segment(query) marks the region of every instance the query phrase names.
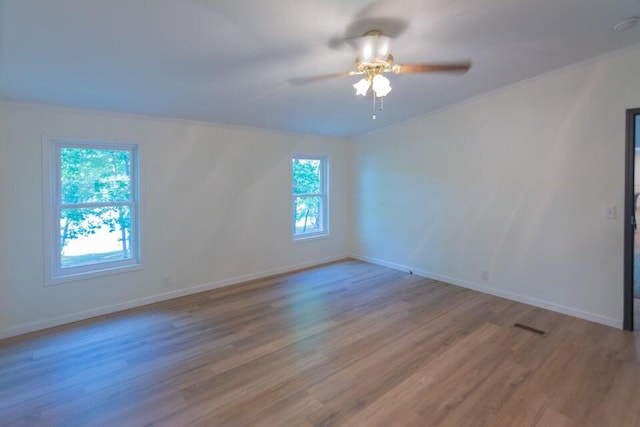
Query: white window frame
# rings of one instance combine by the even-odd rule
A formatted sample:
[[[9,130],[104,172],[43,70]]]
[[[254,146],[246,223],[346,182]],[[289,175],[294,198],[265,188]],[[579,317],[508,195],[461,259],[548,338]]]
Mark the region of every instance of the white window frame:
[[[291,223],[291,236],[292,242],[306,241],[315,239],[328,237],[330,228],[329,223],[329,156],[325,154],[292,153],[290,163],[290,178],[291,186],[290,191],[291,197],[290,201]],[[295,203],[296,197],[321,197],[321,205],[320,217],[322,224],[322,231],[297,235],[295,222],[296,212],[296,207]],[[306,194],[294,194],[293,167],[293,161],[297,159],[304,160],[318,160],[321,162],[320,173],[320,193]]]
[[[141,261],[140,192],[140,152],[138,144],[127,142],[113,142],[56,138],[48,138],[43,138],[44,194],[45,216],[44,222],[45,248],[44,252],[45,266],[45,285],[53,285],[71,281],[142,269]],[[131,258],[124,260],[110,261],[65,268],[61,266],[61,250],[60,223],[59,214],[61,209],[101,207],[99,206],[128,206],[131,213]],[[100,149],[129,151],[131,155],[130,170],[131,180],[131,201],[116,202],[63,203],[61,195],[61,148]]]

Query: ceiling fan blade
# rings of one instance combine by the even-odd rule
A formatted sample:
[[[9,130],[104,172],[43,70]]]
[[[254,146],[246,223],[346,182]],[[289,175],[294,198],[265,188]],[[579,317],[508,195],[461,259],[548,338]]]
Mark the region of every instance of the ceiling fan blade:
[[[296,86],[312,83],[319,81],[336,78],[353,76],[361,73],[354,71],[349,71],[345,72],[320,75],[307,77],[293,78],[287,80],[291,85]]]
[[[471,62],[461,62],[459,63],[436,63],[414,64],[398,64],[394,67],[394,71],[399,74],[422,73],[449,72],[466,73],[471,67]]]

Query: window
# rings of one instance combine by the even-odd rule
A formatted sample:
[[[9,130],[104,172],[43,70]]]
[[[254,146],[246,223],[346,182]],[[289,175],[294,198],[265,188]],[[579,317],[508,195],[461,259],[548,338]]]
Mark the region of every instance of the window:
[[[47,278],[52,283],[81,275],[94,274],[134,267],[140,264],[139,245],[138,148],[136,144],[75,142],[56,140],[50,140],[47,147],[49,160],[49,194],[48,231],[50,251],[48,255],[49,273]]]
[[[293,236],[294,240],[327,235],[328,231],[328,161],[326,156],[294,155],[292,159],[292,166]]]

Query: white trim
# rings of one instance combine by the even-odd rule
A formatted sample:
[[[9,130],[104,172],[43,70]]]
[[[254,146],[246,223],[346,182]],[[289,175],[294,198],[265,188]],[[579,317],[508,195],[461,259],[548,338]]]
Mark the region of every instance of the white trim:
[[[287,266],[217,281],[200,285],[124,302],[100,307],[53,318],[24,324],[0,330],[0,339],[3,339],[70,323],[133,308],[184,296],[263,278],[308,268],[350,258],[345,254]]]
[[[112,313],[184,296],[272,276],[279,274],[287,273],[323,264],[350,258],[402,271],[409,271],[419,276],[440,281],[541,308],[620,329],[622,328],[622,319],[617,319],[521,295],[450,277],[437,274],[395,263],[362,255],[352,254],[345,254],[254,273],[169,292],[125,302],[96,308],[53,318],[24,324],[0,330],[0,339],[7,338],[45,329]]]
[[[328,239],[331,237],[326,233],[316,233],[314,234],[308,233],[306,234],[301,236],[294,239],[292,239],[290,243],[293,245],[306,242],[320,240],[324,239]]]
[[[86,280],[100,277],[142,270],[146,268],[139,263],[135,264],[119,264],[111,262],[112,263],[103,263],[89,264],[92,266],[97,267],[89,271],[58,276],[54,277],[56,278],[46,277],[45,286],[54,286],[70,282],[82,280]],[[101,268],[97,268],[99,265]]]
[[[357,254],[351,254],[350,257],[362,261],[383,266],[397,270],[411,272],[419,276],[440,281],[454,285],[518,302],[579,318],[619,329],[622,329],[623,324],[622,319],[613,318],[590,312],[523,295],[512,292],[494,288],[468,281],[454,278],[415,268],[379,259]]]
[[[42,135],[43,205],[44,210],[43,227],[44,244],[43,251],[44,266],[43,281],[45,286],[54,285],[76,280],[137,270],[144,268],[142,261],[142,234],[141,219],[142,215],[141,200],[141,151],[140,144],[128,141],[112,141],[108,139],[89,138],[85,139],[52,137],[47,135]],[[128,259],[67,268],[60,267],[60,252],[57,223],[60,208],[93,207],[94,205],[129,206],[131,213],[131,232],[132,258]],[[79,204],[62,202],[59,192],[60,170],[60,147],[91,148],[115,150],[125,150],[131,152],[131,200],[111,203],[89,203]]]
[[[330,156],[326,153],[314,153],[292,152],[290,156],[290,200],[289,204],[290,208],[290,241],[292,244],[324,238],[330,237]],[[320,197],[322,200],[321,219],[323,227],[323,231],[295,235],[295,210],[294,199],[297,197]],[[321,164],[320,172],[321,176],[321,189],[320,193],[314,194],[294,194],[293,184],[293,159],[315,160],[319,160]]]

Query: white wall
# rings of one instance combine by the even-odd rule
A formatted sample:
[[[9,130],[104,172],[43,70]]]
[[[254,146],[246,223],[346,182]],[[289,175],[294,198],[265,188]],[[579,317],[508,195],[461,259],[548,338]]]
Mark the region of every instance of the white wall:
[[[6,336],[224,284],[346,256],[349,250],[361,258],[413,270],[418,273],[620,327],[622,308],[624,153],[625,108],[640,107],[640,50],[632,49],[563,69],[378,132],[354,138],[350,148],[347,140],[25,104],[0,102],[0,337]],[[144,270],[43,287],[43,216],[41,136],[133,141],[141,143],[143,178]],[[294,151],[327,152],[331,157],[331,238],[291,245],[289,228],[289,154]],[[603,204],[618,207],[617,220],[603,220]],[[491,272],[488,282],[481,279],[483,269]],[[170,288],[162,288],[165,275],[170,279]]]
[[[569,67],[377,132],[355,138],[352,152],[355,193],[353,220],[356,233],[353,251],[364,259],[415,270],[420,274],[530,303],[618,327],[622,324],[623,280],[623,224],[625,113],[626,108],[640,107],[640,49],[634,48]],[[617,220],[604,220],[603,205],[617,205]],[[489,281],[482,281],[482,270],[490,271]]]
[[[193,291],[199,286],[210,287],[344,257],[348,250],[348,187],[348,141],[343,139],[209,125],[184,121],[159,119],[6,102],[0,104],[0,315],[0,337],[11,335]],[[138,142],[141,146],[142,192],[143,255],[146,268],[138,271],[43,287],[43,251],[42,136]],[[290,243],[290,154],[294,152],[327,153],[330,157],[331,203],[331,237],[310,242]],[[164,276],[169,276],[170,288],[163,288]]]

